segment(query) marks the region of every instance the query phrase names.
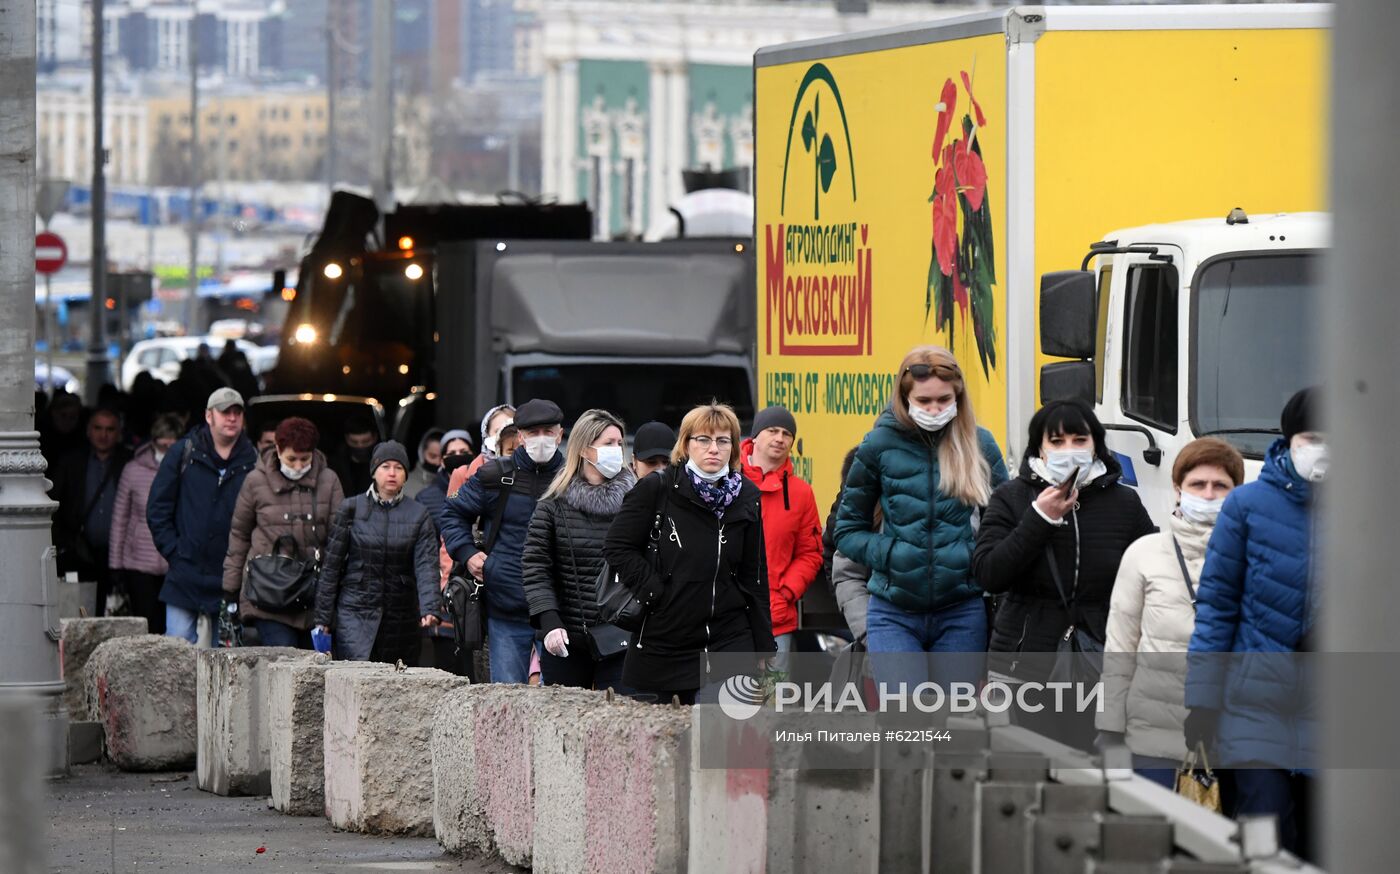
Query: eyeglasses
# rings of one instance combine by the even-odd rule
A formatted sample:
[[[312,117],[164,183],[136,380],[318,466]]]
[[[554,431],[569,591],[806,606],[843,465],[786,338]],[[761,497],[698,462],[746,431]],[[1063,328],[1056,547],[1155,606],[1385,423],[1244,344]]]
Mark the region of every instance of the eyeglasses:
[[[949,367],[942,365],[936,365],[920,363],[907,366],[904,372],[911,374],[917,380],[923,380],[933,376],[939,376],[939,370],[950,371],[952,378],[957,378],[958,372],[957,367]]]
[[[732,438],[728,437],[723,437],[713,438],[707,435],[693,436],[690,439],[694,441],[703,448],[709,448],[713,443],[722,449],[726,449],[731,448],[733,443]]]

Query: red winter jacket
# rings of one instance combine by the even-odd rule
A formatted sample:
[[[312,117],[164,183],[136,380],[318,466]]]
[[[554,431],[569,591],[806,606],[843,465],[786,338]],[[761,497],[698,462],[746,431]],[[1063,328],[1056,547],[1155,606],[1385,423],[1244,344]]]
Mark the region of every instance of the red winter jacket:
[[[754,442],[748,438],[741,446],[744,475],[759,487],[762,494],[761,505],[769,584],[773,635],[792,633],[797,627],[797,603],[822,567],[821,526],[813,492],[809,484],[794,475],[790,459],[782,468],[765,475],[760,467],[749,462]]]

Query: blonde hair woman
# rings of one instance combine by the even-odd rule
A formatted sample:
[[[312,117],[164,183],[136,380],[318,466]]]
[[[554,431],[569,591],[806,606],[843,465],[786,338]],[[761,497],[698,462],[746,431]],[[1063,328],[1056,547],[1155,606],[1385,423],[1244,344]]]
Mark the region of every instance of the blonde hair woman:
[[[694,703],[696,692],[708,681],[701,674],[702,653],[774,653],[768,587],[763,574],[763,545],[759,490],[740,472],[740,425],[731,407],[714,403],[693,408],[682,421],[669,469],[641,480],[627,496],[608,533],[605,546],[605,559],[648,612],[639,631],[632,635],[623,670],[623,681],[642,698],[664,704],[676,696],[684,703]],[[655,543],[655,557],[647,548]]]
[[[608,528],[636,480],[632,471],[625,466],[623,442],[624,422],[607,411],[595,409],[584,412],[571,429],[563,465],[540,500],[531,519],[522,556],[522,579],[532,624],[546,634],[541,655],[541,683],[631,692],[621,683],[626,637],[619,629],[600,620],[597,601],[597,580],[606,563],[602,552]]]
[[[977,681],[982,661],[987,642],[987,619],[981,591],[971,573],[971,559],[975,539],[973,517],[1007,475],[1002,455],[991,434],[977,425],[962,370],[950,352],[937,346],[921,346],[910,351],[901,363],[890,405],[858,448],[847,477],[835,527],[836,546],[844,556],[870,569],[867,641],[877,679],[885,685]],[[932,653],[965,654],[930,657]]]

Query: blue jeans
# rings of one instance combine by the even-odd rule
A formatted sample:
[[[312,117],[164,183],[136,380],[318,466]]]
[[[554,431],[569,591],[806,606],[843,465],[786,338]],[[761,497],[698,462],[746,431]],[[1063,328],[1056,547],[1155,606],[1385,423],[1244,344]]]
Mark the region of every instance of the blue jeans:
[[[166,636],[182,638],[193,644],[197,644],[198,638],[198,620],[201,614],[172,605],[166,604]],[[210,622],[214,621],[215,617],[209,616]]]
[[[1312,778],[1305,775],[1277,769],[1263,768],[1239,768],[1232,771],[1235,793],[1233,816],[1274,814],[1278,819],[1278,835],[1283,848],[1309,862],[1316,862],[1312,826]]]
[[[309,631],[303,631],[278,621],[259,618],[252,621],[259,635],[260,645],[265,646],[289,647],[305,649],[310,649]]]
[[[867,644],[876,681],[894,690],[902,682],[910,693],[920,683],[934,683],[947,693],[952,682],[977,684],[983,679],[988,635],[986,612],[981,598],[973,598],[937,611],[925,612],[906,611],[875,595],[870,595],[867,618]]]
[[[487,639],[489,654],[491,683],[514,683],[523,684],[528,682],[532,648],[535,641],[535,629],[527,622],[487,616]]]
[[[1176,772],[1181,763],[1170,759],[1151,756],[1144,756],[1134,754],[1132,758],[1134,773],[1175,792],[1176,786]]]

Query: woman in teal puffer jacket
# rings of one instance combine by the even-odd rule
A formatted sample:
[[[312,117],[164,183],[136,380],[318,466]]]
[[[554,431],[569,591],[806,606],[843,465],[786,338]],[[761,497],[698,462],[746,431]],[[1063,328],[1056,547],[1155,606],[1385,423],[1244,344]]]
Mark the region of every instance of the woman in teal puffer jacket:
[[[935,346],[913,348],[902,362],[890,406],[856,450],[837,515],[835,538],[840,553],[870,569],[867,641],[877,679],[887,687],[933,682],[947,691],[951,682],[977,682],[981,675],[988,632],[982,592],[970,572],[974,538],[973,517],[1007,475],[1001,452],[990,432],[977,426],[961,369],[950,352]]]

